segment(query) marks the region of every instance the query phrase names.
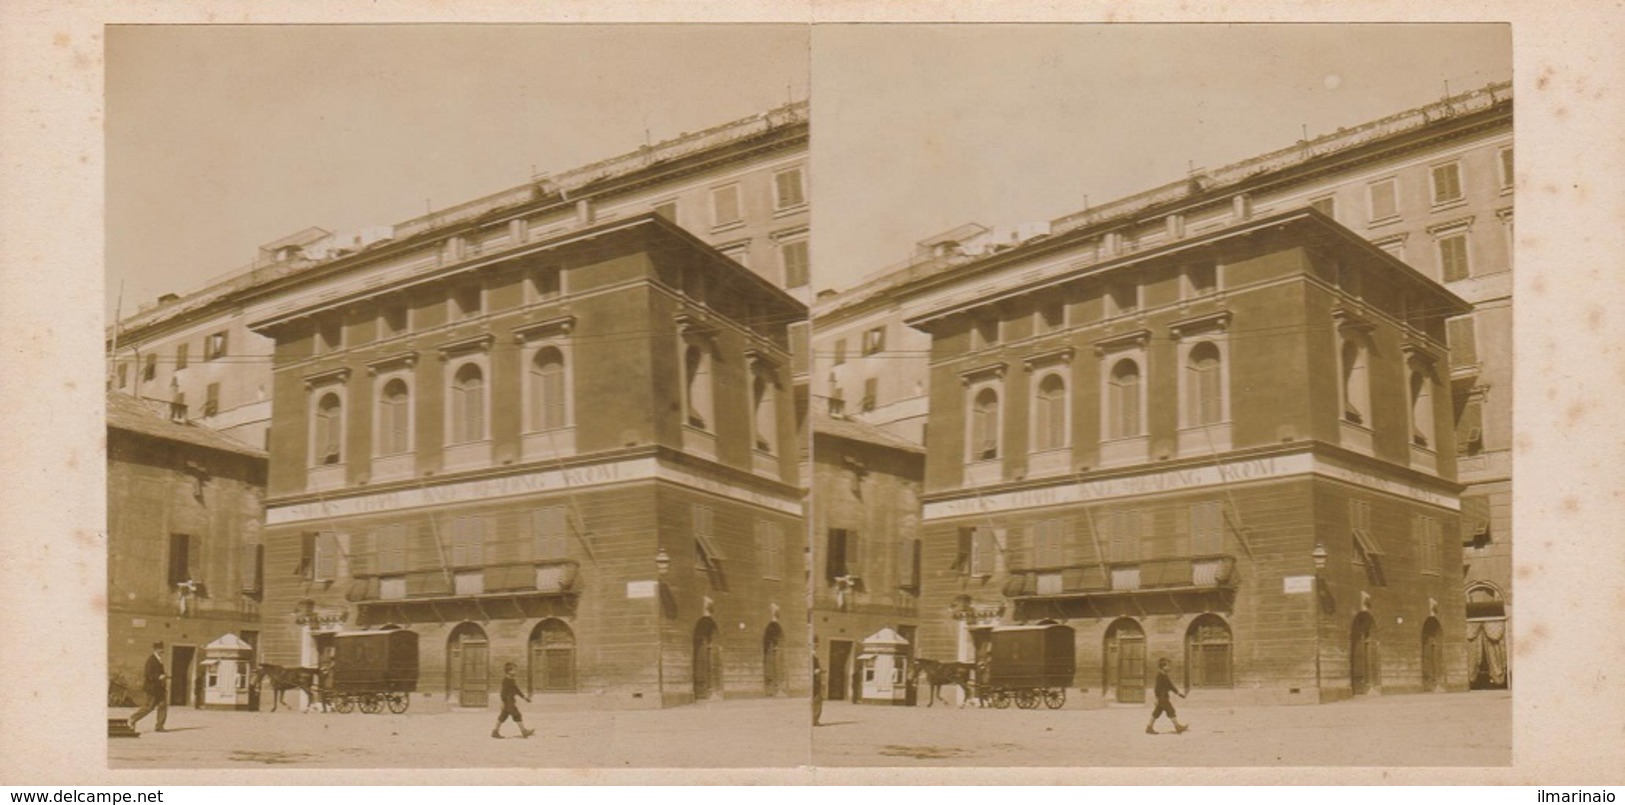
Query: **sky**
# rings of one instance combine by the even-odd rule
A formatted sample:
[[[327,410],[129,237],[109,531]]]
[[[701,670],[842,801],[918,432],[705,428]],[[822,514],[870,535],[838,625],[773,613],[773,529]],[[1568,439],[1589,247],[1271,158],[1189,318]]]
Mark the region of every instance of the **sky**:
[[[557,25],[111,26],[107,35],[107,314],[128,313],[166,292],[184,292],[251,264],[259,246],[313,225],[339,232],[393,223],[528,182],[533,170],[557,172],[634,150],[642,145],[747,116],[808,96],[808,29],[798,25]]]
[[[817,289],[850,287],[865,275],[908,258],[915,242],[970,221],[993,227],[1048,220],[1120,197],[1183,178],[1191,167],[1214,168],[1294,144],[1307,132],[1310,138],[1434,101],[1445,95],[1511,79],[1511,27],[1504,25],[1198,25],[820,25],[813,30],[813,262]]]
[[[339,232],[399,221],[524,183],[534,170],[556,172],[811,95],[814,287],[839,288],[908,257],[914,242],[972,220],[992,227],[1047,220],[1186,176],[1188,166],[1215,168],[1311,137],[1435,100],[1445,94],[1511,78],[1510,31],[1505,25],[781,25],[113,26],[107,36],[107,313],[128,312],[166,292],[185,292],[250,264],[258,246],[313,225]]]

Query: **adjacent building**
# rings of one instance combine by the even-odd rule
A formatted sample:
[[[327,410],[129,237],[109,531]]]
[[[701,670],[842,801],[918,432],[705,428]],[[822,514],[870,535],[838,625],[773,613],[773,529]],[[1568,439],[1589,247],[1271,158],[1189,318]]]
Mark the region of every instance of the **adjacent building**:
[[[250,681],[239,674],[231,680],[208,679],[214,671],[206,662],[201,648],[229,634],[251,645],[261,639],[261,606],[265,584],[261,522],[267,470],[267,455],[209,429],[186,423],[183,411],[151,406],[125,394],[107,395],[108,506],[107,635],[110,705],[135,704],[141,695],[143,667],[155,641],[163,641],[170,678],[169,702],[175,706],[197,705],[203,686],[248,689]]]
[[[1509,685],[1511,653],[1506,644],[1512,603],[1511,542],[1511,285],[1515,183],[1511,84],[1496,84],[1309,140],[1219,169],[1194,171],[1184,179],[1039,224],[994,228],[969,224],[921,241],[905,264],[889,267],[839,294],[822,292],[815,308],[812,393],[839,400],[851,416],[925,445],[943,436],[928,428],[936,393],[925,356],[932,347],[929,335],[906,326],[906,320],[943,305],[987,297],[1029,267],[1003,258],[1024,244],[1065,237],[1083,243],[1079,262],[1101,261],[1180,243],[1277,212],[1311,206],[1473,305],[1448,323],[1451,423],[1437,435],[1441,452],[1455,452],[1462,492],[1462,590],[1472,624],[1470,677],[1475,688]]]
[[[1467,688],[1465,599],[1461,594],[1460,491],[1455,475],[1446,320],[1471,308],[1438,283],[1314,209],[1269,214],[1120,255],[1101,256],[1086,229],[1035,241],[990,258],[989,272],[1007,280],[988,292],[921,310],[908,323],[931,335],[929,433],[923,513],[920,610],[929,613],[917,640],[923,657],[979,660],[991,626],[1063,620],[1075,628],[1079,688],[1112,701],[1141,701],[1157,658],[1171,658],[1181,686],[1243,702],[1325,701],[1368,693]]]
[[[266,503],[266,627],[261,653],[272,663],[318,666],[341,630],[403,628],[419,633],[420,671],[414,708],[489,706],[507,662],[515,663],[532,694],[568,694],[605,708],[654,707],[711,698],[807,693],[805,584],[799,560],[804,532],[789,330],[807,311],[794,297],[657,213],[600,222],[482,252],[483,257],[418,272],[409,280],[303,299],[250,324],[275,344],[269,488]]]
[[[871,425],[847,418],[838,406],[830,412],[815,411],[811,421],[813,434],[811,550],[818,559],[811,578],[814,629],[820,640],[816,650],[825,671],[826,696],[833,700],[854,699],[864,670],[859,659],[864,639],[889,628],[905,641],[903,656],[912,656],[912,645],[921,623],[920,510],[926,455],[922,447]]]

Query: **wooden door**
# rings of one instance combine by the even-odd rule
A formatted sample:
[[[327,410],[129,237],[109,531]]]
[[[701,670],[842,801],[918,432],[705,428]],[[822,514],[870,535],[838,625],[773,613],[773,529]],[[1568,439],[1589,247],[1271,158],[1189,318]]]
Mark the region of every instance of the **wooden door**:
[[[830,640],[830,656],[828,668],[828,684],[827,699],[837,701],[845,699],[848,693],[848,684],[851,674],[852,641]]]
[[[764,694],[771,696],[780,692],[782,687],[782,653],[781,649],[782,631],[777,624],[770,624],[766,631],[763,641],[763,672]]]
[[[1437,620],[1430,618],[1424,625],[1422,641],[1422,664],[1423,690],[1430,692],[1442,688],[1443,678],[1442,671],[1443,665],[1441,628]]]
[[[488,644],[485,640],[465,637],[461,643],[462,651],[460,674],[459,705],[465,707],[488,707]]]
[[[692,658],[694,696],[697,701],[719,696],[721,692],[722,672],[721,651],[714,622],[708,618],[701,621],[695,628]]]
[[[193,663],[196,647],[177,645],[172,647],[171,661],[168,670],[170,678],[170,704],[177,706],[185,706],[191,703]]]
[[[1115,686],[1117,702],[1125,703],[1141,703],[1145,702],[1146,673],[1144,632],[1136,622],[1124,620],[1114,624],[1107,637],[1107,674],[1109,686]]]
[[[1371,672],[1372,657],[1371,636],[1372,619],[1368,613],[1362,613],[1354,620],[1350,638],[1350,672],[1351,690],[1354,695],[1361,695],[1369,692],[1374,682]]]

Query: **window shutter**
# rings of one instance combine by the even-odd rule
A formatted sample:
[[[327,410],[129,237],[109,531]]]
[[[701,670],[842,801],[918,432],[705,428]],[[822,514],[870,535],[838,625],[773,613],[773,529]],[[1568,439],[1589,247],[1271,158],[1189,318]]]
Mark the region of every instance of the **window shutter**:
[[[826,578],[832,580],[838,577],[846,575],[846,551],[847,545],[846,532],[842,529],[829,529],[827,533],[826,546]]]
[[[1452,366],[1470,366],[1478,363],[1476,352],[1476,336],[1473,318],[1469,316],[1450,320],[1447,326],[1447,334]]]
[[[996,539],[997,534],[996,529],[978,528],[975,534],[975,554],[973,558],[973,575],[986,577],[993,574],[996,561],[997,550]]]
[[[968,574],[970,570],[970,561],[974,546],[974,528],[962,527],[958,530],[958,535],[955,559],[951,568],[958,570],[963,574]]]
[[[919,586],[919,555],[920,541],[916,539],[903,539],[898,544],[898,584],[899,588],[912,589]]]

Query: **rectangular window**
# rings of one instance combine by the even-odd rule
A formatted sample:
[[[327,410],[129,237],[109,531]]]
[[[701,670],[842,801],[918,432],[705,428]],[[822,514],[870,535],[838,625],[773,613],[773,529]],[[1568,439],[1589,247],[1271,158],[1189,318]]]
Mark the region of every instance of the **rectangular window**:
[[[1219,501],[1208,501],[1190,505],[1190,533],[1191,537],[1190,552],[1192,556],[1209,556],[1223,553],[1223,504]]]
[[[756,539],[762,578],[776,580],[781,579],[783,574],[783,559],[784,543],[782,527],[777,523],[766,521],[756,521]]]
[[[803,175],[800,168],[795,168],[775,174],[775,210],[781,210],[800,206],[806,203],[803,185]]]
[[[1049,299],[1040,303],[1037,311],[1036,328],[1038,333],[1048,333],[1060,330],[1065,327],[1065,319],[1066,307],[1064,299]]]
[[[742,244],[720,250],[722,254],[740,265],[748,268],[750,263],[750,254],[748,244]]]
[[[1436,518],[1417,516],[1412,519],[1413,542],[1418,546],[1418,560],[1420,572],[1429,575],[1440,575],[1440,547],[1439,542],[1441,535],[1440,523]]]
[[[834,346],[833,365],[839,366],[845,363],[846,359],[846,340],[843,338],[837,340]]]
[[[1328,217],[1336,219],[1336,205],[1334,196],[1324,196],[1319,198],[1311,200],[1309,204],[1310,208],[1319,212]]]
[[[656,204],[652,211],[658,216],[668,221],[675,223],[677,222],[677,214],[678,204],[676,200]]]
[[[1460,164],[1453,162],[1447,164],[1434,166],[1431,171],[1432,201],[1434,205],[1439,205],[1458,201],[1463,198]]]
[[[917,539],[903,539],[898,542],[898,588],[913,590],[920,588],[920,569],[921,541]]]
[[[998,528],[978,527],[973,532],[969,568],[969,576],[985,578],[994,575],[1001,540]]]
[[[1510,146],[1500,150],[1498,155],[1499,171],[1499,182],[1501,190],[1510,190],[1514,187],[1515,178],[1514,169],[1513,150]]]
[[[168,584],[172,586],[193,580],[193,541],[190,535],[184,534],[171,534],[169,544],[169,557],[167,579]]]
[[[567,537],[569,525],[568,508],[564,506],[550,506],[537,509],[532,514],[533,541],[534,558],[539,561],[560,560],[568,557]]]
[[[1467,233],[1462,232],[1438,238],[1438,250],[1442,281],[1447,283],[1466,279],[1469,275],[1469,265]]]
[[[793,289],[805,286],[809,283],[808,268],[808,242],[804,240],[794,241],[780,245],[780,254],[784,279],[784,287]]]
[[[1370,220],[1373,223],[1398,217],[1397,196],[1397,181],[1394,177],[1370,184],[1368,188]]]
[[[1460,406],[1456,428],[1456,447],[1458,456],[1466,457],[1477,455],[1483,451],[1483,427],[1482,400],[1472,399]]]
[[[175,370],[185,369],[188,365],[188,358],[189,344],[184,343],[177,345],[176,349]]]
[[[457,567],[472,567],[484,564],[484,519],[478,516],[454,517],[451,522],[452,552],[452,566]]]
[[[998,318],[991,316],[977,317],[973,324],[973,349],[981,349],[990,347],[998,344],[1000,340],[1000,322]]]
[[[1217,291],[1217,264],[1211,261],[1205,261],[1188,266],[1185,271],[1185,288],[1190,298],[1196,298],[1212,294]]]
[[[531,277],[531,287],[534,298],[539,301],[547,301],[557,299],[562,293],[562,270],[556,266],[545,266],[533,270]]]
[[[129,367],[128,363],[121,362],[116,365],[117,386],[124,389],[128,384],[128,371]]]
[[[741,218],[739,189],[737,185],[731,185],[724,187],[712,189],[713,225],[719,227],[740,222]]]
[[[143,381],[151,381],[155,379],[156,375],[157,355],[152,352],[145,356],[142,374]]]
[[[1477,365],[1475,322],[1473,316],[1469,315],[1450,320],[1447,325],[1447,335],[1451,367],[1467,367]]]
[[[1029,528],[1029,540],[1032,545],[1033,568],[1049,568],[1058,567],[1064,564],[1064,549],[1066,521],[1057,519],[1034,523]]]
[[[300,557],[294,575],[307,580],[314,580],[318,537],[320,535],[316,532],[303,532],[300,536]]]
[[[848,556],[848,548],[849,544],[855,543],[855,536],[845,529],[832,528],[827,530],[825,573],[825,578],[830,581],[849,575],[850,568]]]
[[[395,303],[384,307],[380,316],[380,338],[386,338],[405,334],[409,328],[409,307],[403,303]]]
[[[242,593],[252,596],[258,596],[264,592],[264,544],[256,544],[244,545],[248,553],[242,568]]]
[[[861,410],[865,412],[873,411],[877,407],[878,401],[878,378],[872,377],[864,379],[864,392],[861,404]]]
[[[1373,241],[1373,244],[1393,257],[1402,261],[1405,259],[1405,235],[1401,235],[1380,240]]]
[[[482,309],[482,295],[481,288],[476,284],[467,284],[454,289],[452,302],[454,319],[469,319],[481,315]]]
[[[206,398],[203,410],[203,416],[208,417],[217,415],[219,412],[220,383],[211,383],[206,385]]]
[[[1381,552],[1377,545],[1371,523],[1371,507],[1369,501],[1356,500],[1350,499],[1349,504],[1349,515],[1351,530],[1354,540],[1354,563],[1369,566],[1374,564]]]
[[[331,581],[337,579],[340,548],[340,544],[338,534],[334,532],[321,532],[317,538],[314,566],[314,581]]]
[[[205,360],[214,360],[227,355],[228,345],[228,334],[225,330],[208,336],[205,341]]]
[[[865,332],[863,344],[863,355],[869,355],[879,353],[885,349],[885,338],[886,332],[884,326],[880,326],[871,329]]]
[[[720,548],[715,529],[715,511],[709,507],[695,505],[692,511],[693,531],[696,544],[696,553],[702,568],[709,570],[720,569],[719,563],[727,558]]]
[[[1130,280],[1117,279],[1108,281],[1106,292],[1107,316],[1115,316],[1128,314],[1138,310],[1138,285]]]
[[[382,574],[396,574],[405,573],[407,569],[406,558],[407,528],[406,524],[394,524],[380,529],[377,533],[375,542],[378,572]]]

